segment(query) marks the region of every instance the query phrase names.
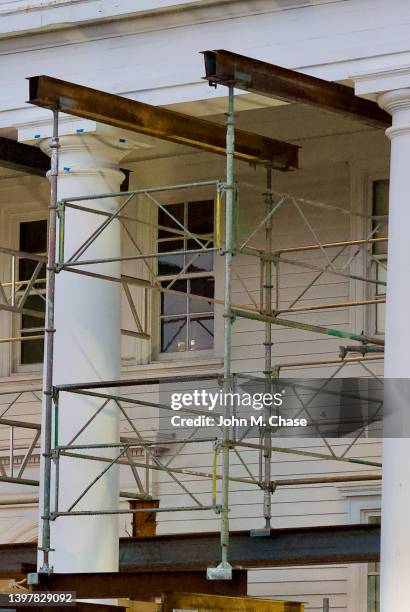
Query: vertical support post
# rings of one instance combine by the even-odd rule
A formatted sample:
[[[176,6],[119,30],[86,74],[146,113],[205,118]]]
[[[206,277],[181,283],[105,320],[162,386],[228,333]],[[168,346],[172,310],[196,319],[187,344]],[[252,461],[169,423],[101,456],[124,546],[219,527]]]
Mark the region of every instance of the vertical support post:
[[[329,612],[330,610],[329,603],[329,598],[324,598],[323,601],[323,612]]]
[[[59,230],[58,255],[58,264],[63,266],[64,262],[64,256],[65,234],[65,223],[66,207],[64,201],[58,204],[58,208]]]
[[[13,478],[14,474],[14,428],[12,425],[10,428],[10,438],[9,440],[10,444],[9,451],[10,449],[9,458],[9,473],[11,478]]]
[[[255,529],[250,532],[254,536],[264,536],[270,534],[272,513],[271,509],[272,481],[271,475],[272,443],[272,428],[269,423],[272,411],[272,406],[265,406],[265,424],[259,428],[259,437],[261,445],[259,452],[259,480],[264,491],[263,502],[263,512],[265,523],[263,529]],[[272,315],[273,295],[273,263],[269,256],[260,258],[260,311],[269,317]],[[272,220],[270,214],[273,205],[272,190],[272,166],[266,165],[266,189],[264,193],[265,207],[265,253],[272,254]],[[264,327],[264,362],[265,394],[272,393],[272,327],[271,322],[266,321]]]
[[[49,175],[50,185],[50,195],[48,241],[46,303],[45,356],[44,362],[45,366],[44,381],[43,385],[44,389],[44,471],[43,494],[41,550],[43,554],[43,564],[40,569],[41,572],[48,573],[52,571],[49,562],[49,554],[51,550],[50,533],[51,507],[51,501],[52,431],[53,385],[53,374],[54,328],[55,275],[56,251],[57,207],[58,159],[59,140],[58,131],[58,111],[53,111],[53,134],[50,145],[51,151],[51,166]]]
[[[15,255],[12,255],[11,262],[11,306],[15,306],[16,304],[16,259]]]
[[[234,86],[228,86],[228,105],[226,139],[226,183],[225,187],[226,197],[225,226],[225,248],[224,252],[225,264],[224,309],[224,393],[232,392],[231,351],[231,342],[233,318],[231,298],[232,292],[232,266],[234,249],[233,238],[233,229],[235,198],[234,167],[235,136],[234,131]],[[229,478],[230,456],[230,426],[224,425],[223,430],[222,455],[221,516],[221,564],[216,568],[208,568],[207,577],[211,580],[227,580],[232,579],[232,568],[229,562]],[[225,417],[229,418],[232,412],[229,405],[226,405]]]
[[[221,247],[221,204],[222,186],[220,182],[218,182],[217,187],[216,210],[216,227],[215,238],[216,246],[219,250]]]
[[[55,513],[59,512],[59,488],[60,484],[59,480],[60,470],[60,453],[58,450],[54,458],[55,470],[54,494],[54,511]]]
[[[272,430],[269,424],[269,418],[271,415],[271,407],[265,407],[267,425],[264,427],[263,446],[265,447],[264,454],[264,498],[263,507],[265,522],[265,530],[270,533],[271,525],[271,463],[272,453],[270,449],[272,445]],[[265,337],[264,341],[265,355],[265,393],[271,393],[272,381],[272,327],[270,322],[265,322]],[[272,262],[269,257],[264,260],[264,308],[266,315],[272,316]],[[273,200],[272,197],[272,167],[266,166],[266,190],[265,195],[266,215],[268,215],[272,209]],[[265,226],[265,251],[270,254],[272,251],[272,217],[268,216]]]
[[[59,446],[59,392],[58,390],[53,394],[54,408],[54,446],[55,448]]]
[[[147,495],[150,495],[150,468],[151,456],[147,451],[145,448],[145,462],[146,466],[145,471],[145,491]]]

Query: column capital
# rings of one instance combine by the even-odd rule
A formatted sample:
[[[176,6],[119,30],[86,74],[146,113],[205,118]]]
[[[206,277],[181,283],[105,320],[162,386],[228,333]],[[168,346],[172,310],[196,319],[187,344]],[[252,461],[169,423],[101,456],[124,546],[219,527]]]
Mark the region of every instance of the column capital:
[[[86,134],[64,135],[59,138],[59,173],[62,178],[64,175],[89,176],[99,174],[100,176],[120,173],[118,166],[120,161],[131,149],[122,149],[108,142],[101,141],[92,134],[88,133]],[[51,139],[47,138],[40,142],[40,147],[47,155],[51,155]]]
[[[118,180],[122,179],[119,167],[120,161],[134,149],[148,146],[137,140],[134,134],[108,126],[97,124],[93,131],[84,131],[78,130],[72,134],[63,133],[59,138],[59,172],[61,177],[74,175],[79,176],[88,176],[97,175],[101,177],[110,175]],[[47,137],[39,141],[39,146],[47,155],[51,155],[51,138]]]
[[[410,66],[406,65],[386,68],[373,72],[352,77],[355,83],[355,95],[370,97],[374,99],[379,105],[383,109],[392,116],[392,126],[386,130],[386,135],[391,139],[406,134],[410,134]]]
[[[118,192],[125,177],[120,168],[125,157],[135,149],[142,148],[151,148],[151,146],[139,141],[138,136],[124,130],[97,123],[95,131],[78,131],[74,133],[61,135],[59,129],[59,145],[58,164],[59,168],[58,197],[63,198],[77,197],[92,194],[109,194]],[[107,197],[98,200],[98,206],[91,198],[85,202],[85,206],[101,208],[105,210],[115,210],[118,205],[118,199]],[[51,155],[51,137],[38,139],[37,143],[46,154]]]
[[[410,134],[410,88],[404,88],[385,92],[377,96],[377,101],[380,107],[382,108],[392,116],[392,126],[386,130],[386,134],[390,140],[405,134]]]
[[[118,165],[128,154],[137,149],[149,150],[154,146],[145,138],[128,131],[92,121],[60,113],[59,122],[59,139],[60,143],[59,158],[59,167],[61,176],[74,174],[79,175],[106,174],[119,173]],[[15,126],[18,132],[18,140],[41,148],[49,156],[51,152],[50,146],[53,127],[51,112],[47,118],[40,122],[29,122]]]
[[[378,95],[377,97],[377,101],[380,107],[393,116],[397,111],[401,111],[410,109],[410,87],[401,89],[387,91]]]

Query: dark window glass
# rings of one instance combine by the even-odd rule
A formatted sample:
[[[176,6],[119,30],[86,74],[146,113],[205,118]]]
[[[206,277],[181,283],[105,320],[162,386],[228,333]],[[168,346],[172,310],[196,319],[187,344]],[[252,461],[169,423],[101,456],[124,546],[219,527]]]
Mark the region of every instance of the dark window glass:
[[[43,342],[42,338],[37,340],[29,340],[21,342],[21,364],[28,364],[41,363],[43,360]],[[44,319],[33,316],[29,314],[22,314],[21,333],[22,337],[27,336],[38,335],[41,333],[38,328],[44,328]],[[29,295],[25,303],[24,308],[31,311],[36,311],[41,314],[45,314],[45,302],[42,296],[38,295]]]
[[[21,222],[19,229],[19,249],[26,252],[38,254],[45,254],[47,250],[47,220],[37,220],[39,221]],[[21,364],[29,364],[42,363],[44,354],[43,339],[21,341],[20,360]],[[36,282],[34,286],[35,292],[32,291],[26,300],[24,305],[24,309],[38,312],[45,315],[45,302],[44,297],[39,293],[44,293],[45,286],[45,282]],[[40,335],[41,332],[39,328],[44,328],[44,319],[26,313],[21,315],[21,336],[25,336]],[[29,281],[36,267],[38,262],[27,259],[20,259],[18,267],[18,281]],[[46,275],[46,268],[45,263],[41,268],[37,278],[44,279]],[[24,292],[25,285],[22,285],[19,290],[20,295]]]
[[[47,248],[47,220],[39,220],[37,221],[24,222],[20,223],[20,250],[32,253],[39,253],[46,252]]]
[[[190,262],[187,268],[187,272],[193,273],[196,272],[209,272],[213,270],[213,252],[202,253],[194,254],[187,256],[187,263]],[[187,248],[190,250],[196,250],[202,247],[194,240],[187,240]],[[209,243],[206,247],[211,248],[213,245],[213,243]]]
[[[213,253],[183,254],[177,251],[198,250],[202,245],[188,236],[187,232],[183,233],[176,222],[163,211],[159,210],[158,253],[174,251],[173,255],[158,256],[158,272],[160,276],[168,276],[167,280],[162,282],[162,286],[170,289],[173,293],[165,292],[161,294],[161,352],[181,352],[210,349],[213,345],[214,326],[213,301],[201,298],[214,298],[214,278],[210,276],[195,276],[196,273],[213,272]],[[189,232],[196,235],[201,243],[209,247],[213,246],[212,238],[214,223],[213,201],[203,201],[171,205],[166,208]],[[180,274],[180,278],[173,281],[173,278]]]
[[[191,318],[189,324],[189,350],[201,350],[210,349],[213,347],[214,331],[214,319],[213,314],[196,318]]]
[[[187,320],[186,316],[181,318],[163,319],[161,327],[161,352],[183,352],[187,350]]]
[[[214,277],[201,277],[199,278],[194,278],[190,279],[190,294],[199,295],[197,296],[212,298],[214,297]],[[189,305],[189,310],[191,313],[206,312],[213,312],[214,308],[213,302],[202,299],[196,299],[190,296]]]
[[[187,280],[179,280],[174,282],[170,288],[171,291],[180,292],[180,294],[174,293],[161,293],[161,314],[165,316],[186,314],[188,313],[187,290]],[[168,286],[171,282],[167,281],[161,284],[165,287]]]
[[[213,215],[214,205],[213,201],[203,201],[199,202],[193,202],[188,204],[188,230],[192,233],[202,235],[212,235],[214,226],[213,219]]]
[[[173,229],[179,232],[183,232],[182,228],[171,218],[171,214],[180,224],[184,225],[184,221],[185,207],[183,202],[178,204],[168,205],[165,207],[169,214],[162,209],[159,209],[158,218],[158,224],[160,227],[158,235],[158,239],[169,237],[173,237],[177,235],[175,232],[167,231],[166,227],[167,228]]]
[[[159,256],[158,261],[158,274],[161,276],[178,274],[182,269],[184,265],[184,254],[176,254],[174,255]],[[175,251],[176,252],[184,250],[184,241],[180,239],[176,240],[174,239],[158,242],[158,249],[159,253]]]
[[[38,221],[20,223],[20,227],[19,246],[20,250],[31,253],[46,253],[47,249],[47,220],[40,220]],[[27,259],[19,259],[19,280],[29,280],[36,268],[37,262]],[[39,274],[39,278],[45,278],[45,265]]]

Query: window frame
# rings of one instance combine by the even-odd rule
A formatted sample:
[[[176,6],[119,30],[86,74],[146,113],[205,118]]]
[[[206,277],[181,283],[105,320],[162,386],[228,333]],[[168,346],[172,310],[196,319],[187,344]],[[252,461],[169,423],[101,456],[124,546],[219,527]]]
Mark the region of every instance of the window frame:
[[[156,361],[178,361],[191,360],[196,358],[214,357],[216,345],[215,341],[216,309],[214,304],[213,311],[205,311],[202,313],[192,313],[199,316],[192,318],[197,318],[203,315],[212,315],[214,323],[214,335],[212,348],[195,350],[189,350],[189,346],[185,351],[162,352],[161,347],[161,332],[162,320],[181,317],[180,315],[175,315],[165,316],[161,314],[161,295],[159,295],[157,305],[157,316],[154,317],[156,322],[154,336],[157,348],[154,352],[154,357]],[[157,275],[157,279],[160,283],[164,281],[171,281],[178,276],[178,280],[188,280],[198,278],[213,278],[214,284],[214,298],[216,291],[216,256],[214,251],[213,258],[212,270],[200,272],[189,272],[179,275],[179,273],[163,275]],[[213,234],[215,230],[215,197],[204,194],[203,197],[196,199],[192,194],[192,197],[183,197],[175,201],[168,202],[163,206],[171,206],[177,204],[184,204],[184,225],[186,226],[189,205],[191,204],[200,206],[200,203],[208,201],[213,203]],[[187,313],[182,316],[186,317],[189,327],[189,322],[191,318],[188,305]],[[156,242],[158,250],[159,237],[157,229]],[[185,236],[184,244],[190,238]],[[157,261],[157,267],[159,262],[159,257]],[[187,298],[188,303],[189,305],[189,298]]]
[[[21,364],[21,342],[13,342],[11,350],[11,374],[34,373],[41,373],[43,368],[43,361],[41,362],[30,364]],[[20,248],[20,227],[21,223],[40,221],[46,221],[47,233],[48,234],[48,219],[46,211],[40,211],[39,211],[17,215],[12,219],[13,237],[13,245],[18,251]],[[14,322],[12,329],[13,335],[17,333],[21,330],[21,314]],[[45,294],[45,288],[41,292]],[[47,243],[48,241],[48,235],[47,236]],[[17,320],[20,322],[17,324]]]
[[[379,180],[390,180],[390,165],[388,156],[367,161],[355,161],[351,167],[351,210],[363,216],[351,216],[351,240],[361,239],[372,231],[372,225],[371,220],[362,215],[372,215],[373,207],[373,184]],[[369,305],[365,307],[354,306],[350,307],[350,328],[357,333],[362,333],[363,329],[367,335],[383,338],[385,334],[376,334],[376,305]],[[370,277],[374,272],[374,262],[363,253],[353,259],[350,272],[354,275]],[[375,294],[368,283],[361,282],[350,279],[350,295],[352,301],[372,299]]]
[[[371,305],[369,308],[368,317],[369,333],[375,337],[384,338],[385,331],[379,331],[378,327],[379,305]],[[377,280],[380,278],[379,271],[384,269],[375,262],[376,259],[381,262],[385,262],[387,268],[387,260],[388,256],[387,253],[378,254],[373,252],[373,260],[369,262],[369,274]],[[371,181],[371,213],[375,212],[374,211],[375,184],[379,181],[389,181],[389,178],[373,178]],[[377,298],[384,294],[382,293],[377,285],[373,285],[372,287],[368,287],[368,292],[369,298]],[[387,276],[387,272],[385,272],[385,276]]]
[[[381,483],[373,484],[356,484],[356,483],[338,487],[340,493],[346,499],[348,506],[348,524],[367,524],[370,516],[381,516]],[[349,606],[349,612],[367,612],[368,580],[368,563],[352,564],[348,565],[347,578],[347,590]]]
[[[371,563],[366,564],[367,569],[366,574],[366,594],[367,598],[366,607],[366,612],[373,612],[368,610],[369,604],[369,577],[374,576],[379,578],[379,612],[380,612],[380,561],[378,562],[374,562],[371,564],[378,564],[378,571],[371,572],[370,567]],[[376,513],[369,510],[365,513],[366,522],[369,523],[371,518],[381,518],[381,512]]]

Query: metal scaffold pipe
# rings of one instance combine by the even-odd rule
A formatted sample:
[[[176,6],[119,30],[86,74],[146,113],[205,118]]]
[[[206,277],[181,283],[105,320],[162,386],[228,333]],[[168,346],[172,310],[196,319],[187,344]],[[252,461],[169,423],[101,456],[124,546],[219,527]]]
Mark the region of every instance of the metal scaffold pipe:
[[[230,487],[248,485],[262,495],[264,527],[258,535],[270,535],[272,516],[272,495],[278,488],[380,480],[381,474],[367,471],[370,467],[382,468],[378,461],[347,456],[360,434],[339,453],[321,436],[330,453],[300,448],[274,446],[277,427],[262,427],[253,437],[250,428],[240,437],[230,417],[236,416],[237,404],[221,402],[213,417],[227,417],[216,436],[160,439],[161,429],[154,440],[146,439],[135,424],[140,418],[140,408],[158,411],[160,419],[175,408],[146,398],[154,386],[217,380],[224,393],[235,394],[239,378],[259,380],[269,394],[283,368],[337,365],[334,378],[346,363],[358,363],[371,374],[365,363],[383,358],[379,355],[363,356],[384,350],[384,340],[286,318],[288,314],[385,303],[385,297],[325,303],[302,298],[324,273],[377,286],[386,284],[384,280],[351,274],[348,267],[358,251],[340,269],[332,265],[350,246],[374,259],[372,246],[386,242],[386,237],[369,237],[364,239],[322,243],[302,209],[302,205],[372,221],[385,218],[366,215],[332,205],[273,191],[272,170],[297,168],[297,147],[282,142],[280,159],[274,142],[235,129],[233,80],[229,83],[226,127],[209,125],[195,145],[200,149],[226,155],[226,178],[121,191],[122,175],[118,165],[125,151],[99,139],[97,157],[87,134],[61,135],[61,149],[58,132],[59,112],[64,111],[60,87],[78,87],[41,76],[31,82],[35,89],[48,84],[56,93],[51,154],[48,257],[0,247],[0,252],[11,258],[11,282],[0,284],[0,290],[11,289],[0,308],[21,318],[22,314],[44,319],[44,315],[24,307],[25,299],[45,280],[38,277],[47,261],[44,389],[41,482],[21,477],[39,437],[34,437],[16,477],[12,464],[22,446],[16,445],[13,428],[34,429],[35,436],[40,436],[40,425],[1,418],[1,425],[10,427],[10,474],[0,476],[1,481],[40,487],[41,522],[39,572],[61,572],[115,571],[118,566],[118,523],[114,515],[146,513],[147,509],[118,507],[118,498],[152,500],[152,479],[158,471],[163,473],[197,504],[148,509],[154,513],[213,510],[220,521],[221,564],[207,571],[209,580],[232,580],[233,551],[230,547]],[[183,292],[185,299],[220,305],[224,313],[224,371],[194,376],[152,376],[121,380],[120,332],[135,339],[151,340],[148,291],[157,292],[156,297],[182,294],[175,282],[189,269],[185,267],[170,282],[158,273],[156,260],[176,256],[168,238],[161,240],[161,231],[171,235],[186,247],[177,252],[187,260],[219,252],[224,259],[224,295],[196,295],[195,291]],[[341,347],[341,357],[273,365],[273,325],[351,340],[359,343],[357,347]],[[236,235],[237,187],[234,170],[235,155],[244,161],[255,161],[266,169],[264,217],[241,244]],[[236,316],[263,323],[264,371],[258,378],[236,373],[232,361],[232,332]],[[193,234],[187,221],[183,224],[164,200],[167,190],[179,199],[181,190],[216,190],[215,233]],[[273,215],[289,205],[294,205],[317,242],[274,250]],[[334,461],[353,472],[276,480],[272,462],[273,454],[317,461]],[[171,465],[190,443],[213,445],[214,459],[211,472]],[[314,277],[290,304],[284,304],[279,294],[281,265],[304,269],[304,276]],[[254,299],[254,290],[232,265],[236,253],[261,266],[260,297]],[[169,225],[124,213],[128,202],[134,205],[137,196],[144,196],[154,208],[172,219]],[[212,482],[212,504],[202,503],[188,487],[199,478]],[[127,223],[146,225],[158,234],[158,249],[143,240],[140,249],[138,232],[129,231]],[[121,329],[120,290],[125,293],[137,330]],[[30,280],[16,281],[18,257],[35,261],[35,270]],[[130,469],[135,481],[128,493],[119,489],[119,467]],[[234,303],[232,273],[237,277],[249,300],[246,305]],[[121,262],[145,265],[141,278],[121,274]],[[121,255],[120,231],[125,231],[136,251]],[[21,334],[0,339],[0,343],[29,341],[42,336]],[[133,437],[120,437],[120,416],[125,419]],[[137,396],[118,395],[117,388],[136,386]],[[187,406],[180,413],[203,417],[204,411]],[[249,243],[265,231],[265,244],[256,248]],[[259,474],[253,476],[253,464],[259,455]],[[42,327],[34,327],[25,331],[42,335]],[[322,265],[317,261],[320,251],[327,261]],[[142,293],[134,303],[131,290]],[[67,171],[58,177],[59,162]],[[151,118],[163,112],[150,108]],[[223,211],[225,215],[224,238],[221,229]],[[179,137],[171,134],[171,141],[182,142]],[[203,279],[209,272],[193,273]],[[362,353],[356,357],[345,357],[352,352]],[[172,450],[167,462],[162,455]],[[268,150],[276,154],[267,156],[261,153]],[[208,141],[213,133],[218,143]],[[127,413],[127,403],[136,411]],[[73,523],[67,530],[66,517]],[[265,407],[267,418],[273,409]],[[234,472],[238,466],[246,475]],[[92,522],[82,519],[94,515]]]
[[[270,425],[266,425],[263,431],[263,445],[266,449],[263,451],[264,461],[264,494],[263,509],[265,521],[265,530],[269,532],[271,527],[271,521],[272,513],[271,506],[272,502],[271,497],[271,464],[272,454],[270,450],[272,442],[272,429]],[[265,248],[268,253],[272,252],[272,216],[270,215],[273,206],[272,189],[272,169],[269,165],[266,169],[266,182],[265,205],[266,220],[265,229]],[[265,389],[266,393],[271,393],[272,377],[272,325],[270,321],[265,321],[265,336],[264,340],[265,358]],[[272,262],[269,258],[263,261],[264,282],[263,284],[264,302],[261,307],[269,317],[272,313]],[[271,407],[267,407],[266,423],[269,423],[269,419],[271,411]]]
[[[229,86],[226,143],[226,197],[225,262],[224,329],[224,386],[226,392],[231,392],[232,381],[231,362],[232,327],[233,321],[231,309],[233,249],[233,227],[235,196],[234,188],[234,160],[235,142],[234,119],[234,88]],[[223,470],[222,493],[221,530],[222,564],[228,566],[229,528],[229,470],[230,450],[229,446],[230,430],[229,426],[225,426],[223,433],[223,443],[222,456]]]
[[[362,334],[358,334],[333,328],[319,326],[307,323],[284,319],[273,316],[258,313],[243,309],[233,308],[232,313],[236,316],[242,317],[253,320],[264,322],[269,322],[276,325],[303,330],[335,337],[353,340],[365,344],[374,344],[380,346],[384,346],[384,340],[378,338],[366,336]]]
[[[225,230],[225,248],[224,252],[225,268],[224,303],[224,391],[227,393],[232,391],[231,354],[233,317],[232,312],[232,267],[234,251],[233,230],[235,198],[234,169],[235,136],[234,123],[234,87],[228,87],[228,105],[226,139],[226,182],[225,189],[226,193]],[[221,563],[216,569],[208,568],[207,574],[209,579],[216,580],[232,579],[232,568],[229,562],[229,479],[230,457],[230,426],[226,424],[223,428],[222,457],[221,516]],[[225,416],[229,418],[233,408],[227,406]]]
[[[52,455],[52,422],[53,400],[53,381],[54,327],[55,281],[56,247],[57,223],[57,197],[59,140],[58,131],[58,111],[54,110],[53,115],[53,134],[50,145],[51,151],[51,167],[49,176],[50,184],[50,196],[48,242],[46,302],[45,355],[44,394],[44,426],[43,430],[44,468],[43,497],[41,542],[40,547],[42,554],[42,564],[38,569],[42,572],[49,573],[51,569],[49,561],[49,554],[51,549],[50,530],[51,508],[50,504]]]

